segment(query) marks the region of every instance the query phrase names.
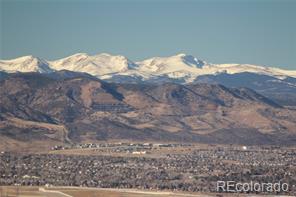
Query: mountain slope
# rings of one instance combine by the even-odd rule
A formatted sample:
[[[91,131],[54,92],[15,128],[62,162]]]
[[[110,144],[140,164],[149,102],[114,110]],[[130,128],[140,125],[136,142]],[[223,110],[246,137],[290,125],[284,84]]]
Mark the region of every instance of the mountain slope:
[[[7,78],[0,81],[0,140],[9,139],[15,142],[26,143],[33,146],[35,141],[47,143],[70,143],[93,142],[104,140],[124,140],[171,141],[178,141],[212,143],[267,144],[295,144],[296,111],[284,108],[263,96],[249,89],[231,89],[221,85],[199,84],[182,85],[178,84],[111,84],[97,79],[91,76],[81,75],[71,77],[63,71],[57,76],[68,76],[64,78],[54,78],[46,74],[28,73],[10,74]],[[234,132],[239,139],[229,138]],[[254,141],[257,135],[260,140]]]
[[[0,71],[9,72],[7,73],[22,72],[31,72],[48,73],[53,71],[50,67],[48,62],[39,58],[38,58],[31,56],[26,56],[11,60],[0,60]]]
[[[283,105],[296,106],[296,78],[288,77],[284,79],[279,79],[275,77],[271,76],[258,74],[254,73],[242,72],[244,73],[231,74],[223,73],[215,75],[205,75],[197,77],[194,83],[200,83],[221,84],[225,86],[237,88],[242,87],[246,87],[255,90],[259,93],[265,96],[274,100]]]

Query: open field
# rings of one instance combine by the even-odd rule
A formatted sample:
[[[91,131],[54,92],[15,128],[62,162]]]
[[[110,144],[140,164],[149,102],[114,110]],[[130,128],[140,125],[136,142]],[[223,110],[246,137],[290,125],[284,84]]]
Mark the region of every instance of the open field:
[[[159,158],[165,158],[169,154],[180,155],[187,154],[191,154],[196,151],[208,151],[220,149],[227,150],[232,150],[243,151],[244,148],[246,148],[250,151],[258,151],[258,149],[265,149],[265,150],[278,148],[277,149],[291,150],[296,151],[296,147],[292,146],[288,147],[262,146],[253,146],[231,145],[209,144],[191,143],[193,144],[181,144],[164,142],[162,145],[169,145],[168,147],[164,146],[160,147],[158,146],[154,146],[153,143],[145,143],[151,146],[143,146],[144,142],[113,142],[105,143],[107,142],[99,144],[92,144],[97,147],[72,147],[63,149],[55,150],[49,150],[48,152],[49,154],[72,155],[81,155],[96,156],[100,155],[103,156],[126,157],[136,157]],[[138,153],[142,152],[144,154],[133,154],[134,151]],[[86,143],[87,144],[80,144],[83,146],[90,145]]]
[[[255,197],[276,197],[272,195],[265,195],[267,196],[259,195],[232,194],[222,194],[224,195],[216,194],[208,194],[204,193],[196,194],[186,193],[172,192],[144,191],[138,190],[120,189],[98,188],[91,188],[69,187],[57,187],[45,188],[35,187],[13,186],[0,186],[0,197],[223,197],[250,197],[254,196]],[[287,196],[280,196],[283,197],[289,197]]]
[[[11,186],[1,186],[0,197],[17,197],[15,196],[24,197],[151,197],[149,196],[158,197],[180,197],[184,196],[191,197],[208,197],[215,196],[217,195],[199,194],[182,193],[164,192],[151,191],[131,190],[125,189],[91,188],[67,187],[61,187],[41,188],[37,187]]]
[[[189,144],[184,146],[168,147],[149,147],[149,149],[146,147],[140,147],[136,145],[132,146],[126,145],[120,145],[109,147],[84,148],[73,148],[62,150],[55,150],[49,151],[50,154],[54,154],[75,155],[97,155],[114,156],[125,157],[123,156],[134,157],[148,157],[157,158],[166,157],[167,155],[172,153],[177,154],[186,154],[190,153],[195,150],[212,149],[217,147],[213,145],[197,144]],[[145,154],[134,154],[132,153],[136,151],[145,151]],[[237,146],[238,149],[242,147],[238,146]]]

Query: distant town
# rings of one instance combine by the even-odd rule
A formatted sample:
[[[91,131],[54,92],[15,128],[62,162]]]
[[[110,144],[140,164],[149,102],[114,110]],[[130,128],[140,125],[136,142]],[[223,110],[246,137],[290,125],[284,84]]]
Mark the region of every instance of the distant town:
[[[50,150],[49,154],[20,154],[5,152],[0,153],[0,185],[49,186],[73,186],[105,188],[119,188],[126,189],[128,188],[146,190],[161,190],[195,192],[216,192],[216,185],[217,181],[234,181],[247,182],[251,181],[260,183],[265,182],[284,182],[290,185],[289,191],[282,194],[296,195],[296,151],[292,148],[286,148],[274,146],[212,146],[204,147],[193,144],[149,143],[125,143],[108,143],[96,144],[90,143],[71,146],[55,146]]]

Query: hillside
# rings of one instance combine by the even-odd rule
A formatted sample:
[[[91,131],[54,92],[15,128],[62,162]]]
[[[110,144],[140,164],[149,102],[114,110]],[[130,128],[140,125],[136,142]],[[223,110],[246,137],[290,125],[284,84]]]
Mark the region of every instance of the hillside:
[[[2,147],[8,149],[16,144],[20,144],[27,147],[34,146],[34,143],[42,143],[46,147],[53,144],[91,142],[106,140],[125,140],[164,141],[201,142],[203,143],[276,144],[295,145],[296,133],[296,111],[287,109],[250,89],[244,88],[236,89],[214,84],[190,84],[186,85],[167,83],[161,85],[149,84],[112,84],[82,73],[73,73],[66,71],[61,71],[54,74],[26,73],[10,74],[7,78],[0,80],[0,136]],[[9,140],[14,143],[3,143]]]

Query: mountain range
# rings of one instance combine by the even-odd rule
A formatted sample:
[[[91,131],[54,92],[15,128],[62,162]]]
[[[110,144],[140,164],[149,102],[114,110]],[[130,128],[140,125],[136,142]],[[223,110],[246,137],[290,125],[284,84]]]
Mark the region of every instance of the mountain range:
[[[295,71],[291,71],[252,65],[228,64],[211,64],[189,55],[181,54],[170,57],[157,57],[138,62],[134,62],[122,56],[114,56],[107,54],[102,54],[91,56],[84,54],[78,54],[55,61],[48,61],[31,56],[27,56],[11,60],[0,60],[0,150],[47,150],[51,146],[64,143],[71,144],[114,140],[194,142],[205,143],[259,145],[295,145],[296,139],[296,84]]]
[[[296,70],[294,71],[247,64],[212,64],[198,59],[190,55],[183,54],[179,54],[169,57],[155,57],[138,62],[134,62],[123,56],[119,55],[112,55],[105,53],[92,56],[83,53],[79,53],[68,57],[53,61],[47,61],[37,57],[30,56],[26,56],[10,60],[0,60],[0,71],[11,73],[12,72],[34,72],[47,73],[62,70],[67,70],[77,72],[84,72],[102,79],[109,79],[116,78],[119,76],[126,76],[134,78],[138,80],[146,81],[156,78],[160,78],[175,79],[184,83],[192,83],[198,76],[205,75],[216,75],[220,73],[236,74],[238,73],[247,72],[271,76],[281,79],[288,77],[296,77]]]
[[[198,84],[180,84],[166,83],[161,85],[157,84],[119,84],[106,82],[88,74],[68,71],[59,71],[52,73],[16,73],[8,74],[4,79],[0,80],[0,149],[9,150],[47,150],[50,146],[67,143],[82,143],[115,140],[192,142],[207,143],[261,145],[271,144],[276,145],[295,145],[296,137],[296,110],[284,107],[248,88],[228,88],[222,85],[197,83]]]
[[[26,56],[10,60],[0,60],[0,71],[2,71],[1,77],[5,76],[5,73],[26,72],[53,73],[56,71],[66,70],[70,71],[87,73],[105,81],[119,83],[155,83],[159,84],[164,83],[192,84],[199,83],[221,84],[230,87],[245,87],[250,88],[265,96],[274,100],[283,105],[296,105],[296,70],[286,70],[275,68],[246,64],[211,64],[190,55],[183,54],[179,54],[169,57],[154,57],[138,62],[134,62],[123,56],[119,55],[112,55],[105,53],[92,56],[83,53],[79,53],[68,57],[53,61],[47,61],[43,59],[31,56]]]

